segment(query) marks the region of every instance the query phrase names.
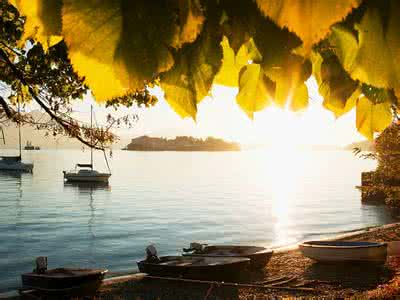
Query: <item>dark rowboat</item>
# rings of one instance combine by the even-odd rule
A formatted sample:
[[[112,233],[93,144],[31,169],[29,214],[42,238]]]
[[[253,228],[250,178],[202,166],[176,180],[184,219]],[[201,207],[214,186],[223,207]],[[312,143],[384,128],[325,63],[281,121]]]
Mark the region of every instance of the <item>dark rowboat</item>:
[[[172,256],[159,257],[157,261],[151,261],[145,260],[137,262],[140,272],[155,276],[160,276],[181,277],[194,279],[223,280],[230,279],[236,277],[238,277],[246,271],[250,261],[248,258],[228,257],[194,257]]]
[[[40,291],[47,292],[64,293],[62,294],[73,293],[83,291],[94,291],[99,288],[107,271],[106,269],[83,269],[61,268],[53,269],[46,270],[42,273],[34,273],[36,272],[22,274],[22,283],[24,288],[34,289]]]
[[[210,246],[200,247],[196,249],[188,248],[190,249],[184,249],[184,256],[201,257],[244,257],[250,259],[249,269],[260,269],[264,268],[272,256],[273,251],[268,249],[264,247],[252,246],[246,246],[224,245],[216,245]]]
[[[352,262],[357,261],[362,262],[381,263],[385,263],[387,256],[387,243],[364,242],[342,241],[311,241],[300,244],[299,247],[303,254],[305,256],[317,261],[324,262]]]

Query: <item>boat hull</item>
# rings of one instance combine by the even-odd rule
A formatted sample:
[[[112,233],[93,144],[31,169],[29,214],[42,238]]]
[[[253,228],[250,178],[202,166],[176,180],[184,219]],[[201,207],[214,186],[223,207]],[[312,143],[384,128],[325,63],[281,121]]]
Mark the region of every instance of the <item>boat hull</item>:
[[[83,176],[78,174],[74,174],[64,173],[64,178],[69,182],[101,182],[103,183],[108,182],[110,175],[110,174],[103,173],[95,174],[97,175]]]
[[[309,242],[298,245],[299,247],[304,256],[305,256],[319,262],[366,262],[380,264],[385,263],[387,256],[387,244],[385,243],[352,242],[339,241],[341,242]]]
[[[165,257],[161,257],[161,263],[149,263],[145,261],[141,261],[137,262],[138,267],[141,272],[154,276],[159,276],[180,277],[193,279],[214,280],[224,280],[236,278],[246,273],[249,263],[249,259],[243,258],[220,258],[204,257],[200,258],[196,257],[172,256]],[[204,263],[197,264],[195,263],[203,260]],[[174,262],[177,261],[177,263],[169,264],[170,262]],[[193,265],[189,263],[193,261]]]
[[[96,291],[100,286],[104,277],[107,272],[105,269],[94,270],[90,269],[68,269],[60,268],[46,271],[44,274],[28,273],[21,275],[23,287],[33,289],[44,292],[51,293],[76,294],[92,292]]]
[[[0,170],[9,171],[29,172],[30,172],[34,171],[33,170],[34,165],[31,163],[25,163],[21,162],[13,163],[4,163],[0,162]]]
[[[220,245],[213,246],[209,246],[205,247],[202,251],[198,252],[190,253],[184,253],[183,256],[202,257],[244,257],[250,259],[249,269],[256,270],[264,268],[269,261],[272,256],[273,251],[263,247],[251,246]]]

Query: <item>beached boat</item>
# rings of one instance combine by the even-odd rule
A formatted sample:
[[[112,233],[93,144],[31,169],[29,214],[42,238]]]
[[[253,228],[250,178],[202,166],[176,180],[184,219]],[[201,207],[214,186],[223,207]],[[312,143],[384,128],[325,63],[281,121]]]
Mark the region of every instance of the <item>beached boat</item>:
[[[304,256],[320,262],[348,262],[353,261],[379,263],[385,263],[387,256],[387,243],[364,242],[342,241],[311,241],[300,244],[299,247]]]
[[[38,273],[34,272],[30,273],[26,273],[21,275],[23,287],[46,292],[64,292],[62,293],[96,290],[100,286],[107,271],[106,269],[83,269],[61,268],[45,270],[43,273]]]
[[[155,276],[161,276],[182,277],[194,279],[224,280],[236,277],[246,272],[250,259],[241,257],[210,257],[178,256],[165,256],[160,258],[157,260],[145,260],[137,262],[140,272]]]
[[[91,182],[96,183],[100,182],[107,183],[111,175],[110,168],[108,173],[100,172],[93,169],[93,148],[91,148],[90,164],[76,164],[74,170],[67,171],[63,171],[64,179],[69,182],[83,182],[87,183]],[[91,107],[91,127],[92,129],[93,115],[93,107]],[[107,166],[109,168],[106,156],[104,156],[106,160]]]
[[[62,293],[66,295],[71,293],[88,292],[97,290],[101,284],[107,271],[106,269],[59,268],[53,269],[47,269],[47,257],[36,257],[36,267],[33,272],[22,274],[21,276],[23,288],[32,289],[48,293]]]
[[[183,256],[204,257],[244,257],[250,259],[249,269],[263,269],[270,259],[274,251],[268,249],[264,247],[252,246],[226,245],[219,245],[207,246],[203,247],[202,245],[196,243],[192,243],[189,249],[183,249],[184,253]]]

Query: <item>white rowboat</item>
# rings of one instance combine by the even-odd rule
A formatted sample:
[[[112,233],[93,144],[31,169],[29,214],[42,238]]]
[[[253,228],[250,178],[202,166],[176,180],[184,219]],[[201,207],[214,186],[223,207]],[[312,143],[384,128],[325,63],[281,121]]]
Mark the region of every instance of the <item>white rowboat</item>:
[[[304,256],[320,262],[346,262],[355,261],[377,263],[385,263],[387,256],[387,243],[364,242],[342,241],[311,241],[300,244],[299,247]]]

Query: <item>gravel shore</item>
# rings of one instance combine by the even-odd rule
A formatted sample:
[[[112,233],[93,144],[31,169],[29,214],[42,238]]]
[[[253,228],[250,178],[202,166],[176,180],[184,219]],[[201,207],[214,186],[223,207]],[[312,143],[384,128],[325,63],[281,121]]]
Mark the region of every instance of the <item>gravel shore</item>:
[[[400,256],[389,256],[385,265],[379,267],[362,264],[341,265],[335,264],[324,265],[316,263],[302,255],[296,247],[294,250],[277,251],[262,272],[249,274],[242,283],[259,283],[274,278],[287,278],[288,283],[283,286],[294,286],[294,290],[288,290],[260,288],[229,287],[215,284],[199,284],[149,279],[145,277],[137,278],[103,286],[101,290],[100,299],[246,299],[253,300],[286,297],[311,298],[315,297],[340,298],[353,296],[362,298],[373,297],[392,297],[400,294]],[[336,240],[381,241],[389,242],[400,241],[400,223],[396,223],[366,230],[342,237],[337,237]],[[296,287],[307,287],[310,291],[296,290]]]

